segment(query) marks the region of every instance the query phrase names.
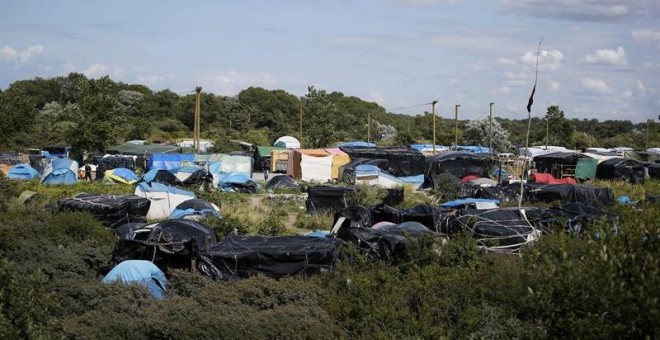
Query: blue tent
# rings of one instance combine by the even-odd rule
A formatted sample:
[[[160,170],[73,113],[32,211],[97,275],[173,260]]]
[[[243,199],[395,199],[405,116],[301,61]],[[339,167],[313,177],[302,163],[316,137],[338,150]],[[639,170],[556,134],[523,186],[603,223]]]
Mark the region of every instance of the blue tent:
[[[255,193],[259,185],[246,174],[241,172],[233,172],[228,174],[220,176],[218,186],[221,191],[236,192],[246,192]]]
[[[155,265],[152,262],[143,260],[127,260],[120,263],[115,267],[103,278],[101,282],[107,284],[115,282],[121,282],[127,284],[137,283],[146,287],[149,289],[153,297],[159,300],[163,300],[167,286],[167,280],[163,272]]]
[[[194,154],[190,154],[160,153],[155,153],[149,158],[148,165],[149,170],[157,169],[160,170],[170,170],[181,167],[181,162],[186,161],[193,163],[194,161]]]
[[[491,199],[471,198],[464,199],[459,199],[446,202],[439,205],[444,208],[462,208],[476,205],[480,203],[492,203],[496,205],[500,205],[500,201],[496,199]]]
[[[132,170],[125,168],[115,168],[113,171],[113,175],[118,176],[128,181],[135,181],[139,180],[139,178]]]
[[[12,167],[8,173],[8,179],[26,180],[30,180],[35,179],[40,177],[40,174],[33,168],[28,164],[22,163],[16,165]]]
[[[349,142],[345,142],[337,143],[337,147],[349,147],[353,148],[366,147],[376,147],[376,144],[363,141],[351,141]]]
[[[72,185],[76,183],[77,179],[78,163],[70,159],[54,157],[43,173],[42,183],[52,185],[63,184]]]
[[[182,218],[192,219],[201,218],[208,215],[218,217],[216,218],[221,218],[219,208],[215,205],[209,202],[202,199],[191,199],[184,202],[178,205],[172,212],[169,219]]]

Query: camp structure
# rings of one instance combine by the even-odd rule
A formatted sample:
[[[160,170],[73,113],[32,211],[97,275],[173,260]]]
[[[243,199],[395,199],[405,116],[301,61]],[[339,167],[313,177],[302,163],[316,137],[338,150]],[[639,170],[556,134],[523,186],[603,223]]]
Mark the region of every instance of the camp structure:
[[[340,148],[344,147],[351,148],[370,147],[374,147],[378,146],[374,143],[367,142],[363,141],[350,141],[348,142],[343,142],[337,143],[337,147]]]
[[[344,165],[350,162],[349,156],[339,149],[298,149],[290,151],[287,167],[287,174],[295,179],[300,179],[303,181],[324,183],[330,181],[338,179],[339,175],[339,168]]]
[[[220,210],[218,206],[205,200],[201,199],[192,199],[183,202],[176,207],[171,214],[169,218],[176,218],[193,219],[198,220],[206,216],[213,216],[219,218],[221,217]]]
[[[385,188],[391,188],[400,187],[409,184],[418,187],[424,182],[424,175],[411,176],[405,177],[395,177],[374,165],[356,165],[355,172],[354,184],[360,184],[373,185]]]
[[[180,184],[185,185],[201,185],[206,179],[208,175],[207,171],[200,167],[196,166],[181,166],[181,167],[169,170],[174,174]]]
[[[129,169],[125,168],[117,168],[105,171],[104,178],[108,181],[115,183],[126,184],[132,185],[138,182],[139,178],[134,172]]]
[[[148,169],[151,170],[155,169],[160,170],[171,170],[176,169],[182,166],[181,162],[187,162],[194,163],[194,155],[191,153],[154,153],[148,160]]]
[[[267,190],[288,189],[292,190],[301,188],[297,184],[294,179],[286,175],[277,175],[268,180],[268,181],[265,185],[265,189]]]
[[[621,158],[614,158],[599,163],[596,172],[596,178],[610,180],[623,180],[628,181],[634,184],[643,183],[645,179],[646,170],[642,163],[631,159]]]
[[[455,150],[460,151],[472,153],[487,154],[492,154],[491,150],[487,147],[479,146],[457,146]]]
[[[244,173],[240,172],[232,172],[234,173],[224,174],[220,175],[218,179],[218,188],[222,191],[228,192],[251,193],[255,193],[258,189],[258,184],[249,176]]]
[[[444,152],[426,159],[426,168],[425,181],[421,188],[433,188],[435,175],[444,174],[448,174],[462,180],[465,176],[489,177],[489,169],[491,165],[491,160],[489,156],[480,154],[457,151],[453,152]]]
[[[105,284],[109,284],[119,282],[126,284],[138,284],[148,288],[152,296],[158,300],[163,300],[167,289],[167,280],[163,272],[155,265],[152,262],[143,260],[128,260],[120,263],[104,276],[101,282]]]
[[[159,153],[175,153],[180,152],[180,147],[175,145],[167,144],[145,144],[125,143],[120,145],[119,145],[106,149],[106,153],[113,155],[124,155],[143,156],[147,156]]]
[[[425,157],[429,157],[433,156],[438,153],[443,152],[450,151],[450,148],[446,146],[439,145],[435,145],[435,147],[431,144],[411,144],[410,147],[420,151]]]
[[[218,174],[226,174],[238,172],[242,173],[248,176],[251,176],[253,169],[253,159],[247,156],[231,155],[220,155],[217,161],[213,161],[208,164],[208,172],[215,176]]]
[[[274,151],[286,151],[288,155],[288,149],[270,146],[257,146],[253,156],[254,169],[261,172],[265,171],[267,169],[271,172],[271,156]]]
[[[137,165],[138,156],[120,155],[115,155],[105,154],[107,155],[94,157],[92,161],[92,165],[95,165],[96,169],[92,169],[94,170],[96,179],[101,179],[105,176],[105,171],[114,169],[119,168],[125,168],[135,172]],[[141,168],[145,164],[140,164]]]
[[[573,152],[554,152],[536,156],[532,159],[535,165],[537,172],[551,174],[556,178],[560,179],[566,177],[575,177],[575,170],[579,157],[577,153]]]
[[[146,183],[148,182],[140,182],[136,187],[134,194],[138,196],[148,198],[151,202],[149,210],[147,214],[147,219],[163,219],[168,218],[177,206],[185,201],[195,198],[195,193],[179,189],[156,182]]]
[[[338,254],[342,241],[335,238],[324,238],[304,236],[242,236],[232,235],[225,238],[208,250],[201,254],[198,264],[198,269],[204,274],[216,280],[224,280],[249,277],[258,274],[262,274],[272,277],[280,277],[288,275],[310,275],[330,270]]]
[[[420,151],[409,147],[380,147],[376,148],[341,148],[341,150],[348,154],[351,160],[360,159],[382,159],[388,161],[377,164],[381,169],[386,171],[390,174],[397,177],[404,177],[424,174],[425,170],[425,157]]]
[[[287,169],[290,150],[286,149],[278,150],[272,150],[270,157],[270,173],[287,173]]]
[[[22,180],[27,181],[40,178],[40,174],[33,168],[29,164],[21,163],[22,164],[17,164],[12,167],[9,171],[7,175],[8,179],[18,180]]]
[[[384,159],[364,159],[360,158],[358,159],[353,159],[348,163],[340,167],[339,168],[339,176],[338,181],[349,184],[355,184],[355,175],[356,169],[358,165],[372,165],[376,166],[380,169],[387,168],[388,161]]]
[[[180,184],[180,182],[176,176],[170,171],[164,170],[153,169],[148,171],[147,173],[142,176],[142,181],[147,183],[156,182],[168,185]]]
[[[123,224],[131,222],[146,222],[147,213],[150,209],[151,200],[134,195],[121,196],[117,195],[105,195],[79,194],[73,197],[65,199],[60,202],[59,207],[59,211],[82,211],[87,212],[93,216],[98,220],[106,227],[111,228],[115,228]]]
[[[50,163],[46,166],[41,179],[42,184],[53,185],[57,185],[61,184],[72,185],[76,183],[78,170],[78,163],[72,160],[63,158],[56,157],[51,159]]]
[[[297,149],[301,148],[301,144],[299,140],[297,138],[290,136],[283,136],[279,138],[274,142],[273,146],[282,148],[293,149]]]
[[[356,191],[355,187],[341,187],[319,186],[310,186],[307,191],[308,195],[305,204],[308,213],[314,213],[322,211],[339,212],[348,206],[347,201],[347,195]],[[392,206],[396,205],[402,202],[404,198],[404,190],[401,188],[392,188],[387,190],[387,196],[383,199],[383,203]]]

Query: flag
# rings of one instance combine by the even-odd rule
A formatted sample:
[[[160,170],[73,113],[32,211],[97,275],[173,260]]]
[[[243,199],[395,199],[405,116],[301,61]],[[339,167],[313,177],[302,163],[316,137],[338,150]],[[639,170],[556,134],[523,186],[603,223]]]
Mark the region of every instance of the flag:
[[[533,103],[533,99],[535,92],[536,88],[536,84],[535,84],[532,91],[527,105],[527,109],[528,113],[531,113],[531,108]]]

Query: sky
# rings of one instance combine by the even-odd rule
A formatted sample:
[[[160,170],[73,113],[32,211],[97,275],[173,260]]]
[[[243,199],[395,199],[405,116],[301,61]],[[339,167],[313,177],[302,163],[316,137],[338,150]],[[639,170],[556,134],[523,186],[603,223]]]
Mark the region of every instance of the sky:
[[[77,71],[95,79],[108,74],[115,81],[144,84],[155,90],[168,89],[182,94],[202,85],[204,91],[222,95],[233,95],[250,86],[284,90],[301,97],[309,86],[377,102],[391,112],[415,115],[431,110],[430,102],[438,100],[436,110],[440,115],[453,118],[455,105],[460,103],[459,118],[476,119],[489,115],[489,102],[494,102],[492,115],[514,119],[527,118],[526,104],[535,80],[535,65],[540,41],[538,81],[532,115],[542,117],[549,105],[558,105],[569,118],[623,119],[640,122],[660,117],[660,0],[278,0],[203,1],[133,0],[96,1],[0,0],[0,89],[5,89],[14,81],[36,77],[54,77]]]

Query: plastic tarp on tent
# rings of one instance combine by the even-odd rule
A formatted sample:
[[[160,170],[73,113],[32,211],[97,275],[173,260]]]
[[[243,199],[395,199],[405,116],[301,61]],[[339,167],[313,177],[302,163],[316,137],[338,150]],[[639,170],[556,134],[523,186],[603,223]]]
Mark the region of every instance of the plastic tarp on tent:
[[[230,192],[251,193],[256,193],[258,188],[258,184],[247,175],[238,171],[233,173],[226,174],[219,176],[219,183],[218,188],[222,191]]]
[[[13,166],[9,171],[7,175],[7,179],[22,180],[31,180],[36,179],[40,177],[38,171],[31,167],[29,164],[22,163]]]
[[[50,164],[46,168],[42,176],[41,182],[44,184],[55,185],[61,184],[72,185],[77,183],[78,163],[72,160],[68,159],[55,157],[51,159]]]
[[[117,183],[128,184],[133,184],[137,182],[139,178],[134,172],[129,169],[123,168],[115,168],[117,169],[109,170],[105,171],[104,177]]]
[[[338,187],[314,186],[308,188],[308,196],[305,203],[307,210],[307,212],[312,213],[319,211],[327,211],[338,212],[347,207],[345,196],[347,194],[355,191],[355,187]],[[384,203],[393,206],[398,204],[403,201],[403,189],[399,188],[392,189],[386,189],[388,193],[384,199]]]
[[[374,185],[386,188],[393,188],[402,186],[406,184],[413,184],[418,186],[422,184],[424,180],[424,176],[422,175],[403,177],[395,177],[386,172],[374,165],[357,165],[355,168],[355,184],[363,184]]]
[[[569,184],[574,185],[578,183],[572,178],[568,177],[560,179],[555,178],[552,174],[546,173],[534,173],[530,175],[530,180],[537,183],[552,184]]]
[[[370,143],[363,141],[351,141],[347,142],[343,142],[337,143],[337,147],[341,148],[344,147],[358,148],[361,147],[376,147],[376,143]]]
[[[220,210],[218,206],[205,200],[201,199],[191,199],[193,200],[188,200],[180,204],[175,208],[169,218],[178,218],[197,219],[201,218],[205,216],[214,216],[220,219]]]
[[[332,166],[334,157],[333,155],[319,156],[312,156],[302,153],[301,156],[300,166],[301,172],[301,178],[303,181],[310,182],[314,181],[323,183],[332,180]]]
[[[190,153],[189,154],[177,153],[155,153],[150,156],[148,163],[149,170],[157,169],[160,170],[172,170],[181,167],[181,162],[194,162],[194,154]]]
[[[170,172],[171,171],[154,169],[149,171],[143,175],[142,180],[143,181],[148,183],[152,182],[156,182],[168,185],[180,184],[180,182],[175,175]]]
[[[596,175],[596,178],[601,179],[621,180],[625,180],[635,184],[644,182],[646,170],[642,163],[634,160],[621,158],[614,158],[602,162],[598,164]]]
[[[386,171],[392,175],[397,177],[416,176],[414,175],[424,174],[425,168],[425,159],[423,154],[418,150],[407,147],[386,147],[384,148],[341,148],[341,150],[348,154],[352,161],[359,158],[368,159],[382,159],[387,160],[387,164],[378,164],[381,169]]]
[[[180,183],[186,185],[196,185],[202,183],[206,177],[207,173],[203,168],[196,166],[182,166],[175,169],[170,170],[175,176]]]
[[[195,198],[195,193],[179,189],[156,182],[146,183],[147,182],[142,182],[137,185],[134,193],[138,196],[148,198],[151,202],[149,210],[147,214],[147,219],[163,219],[168,218],[176,207],[177,206],[185,201]]]
[[[101,179],[105,176],[105,171],[114,169],[119,168],[125,168],[131,170],[135,170],[138,156],[136,156],[107,155],[100,157],[94,157],[92,164],[96,164],[95,176],[96,174],[96,179]]]
[[[124,196],[106,195],[79,194],[71,198],[65,199],[59,203],[59,211],[83,211],[88,212],[101,222],[105,227],[114,228],[120,225],[131,222],[145,222],[151,203],[149,199],[133,195]]]
[[[434,177],[439,174],[449,174],[459,179],[472,175],[479,177],[488,177],[491,161],[489,157],[484,155],[465,152],[445,152],[426,159],[426,172],[425,181],[423,185],[424,188],[433,188]]]
[[[146,259],[150,260],[162,268],[190,268],[193,261],[200,253],[209,249],[217,242],[214,231],[210,228],[194,220],[186,219],[169,219],[161,222],[140,227],[128,232],[123,238],[118,241],[111,257],[115,263],[133,259]]]
[[[278,175],[271,178],[265,185],[265,190],[286,189],[300,189],[299,185],[295,181],[295,180],[290,177],[286,175]]]
[[[214,176],[214,184],[218,185],[217,184],[217,180],[221,175],[226,174],[239,172],[244,174],[250,177],[252,173],[252,158],[246,156],[226,155],[222,155],[219,161],[216,161],[209,163],[208,168],[209,173]]]
[[[342,241],[335,238],[325,238],[302,236],[275,236],[271,237],[259,236],[228,236],[200,256],[198,268],[201,272],[214,279],[227,279],[248,277],[257,274],[263,274],[273,277],[281,277],[287,275],[307,275],[319,273],[331,269]]]
[[[577,162],[575,172],[575,178],[582,180],[591,179],[595,178],[598,164],[599,160],[588,157],[580,157]]]
[[[294,137],[290,136],[282,136],[275,141],[274,145],[275,147],[279,147],[291,149],[297,149],[301,147],[300,141]]]
[[[576,166],[579,156],[574,152],[554,152],[548,154],[540,155],[533,158],[536,168],[539,172],[552,174],[557,177],[561,177],[560,175],[562,166]]]
[[[153,297],[159,300],[164,299],[167,288],[167,280],[163,272],[155,265],[151,261],[137,260],[128,260],[120,263],[116,266],[103,278],[101,282],[107,284],[115,282],[121,282],[125,284],[138,284],[147,287],[150,291]]]
[[[411,144],[410,147],[420,151],[424,156],[429,157],[434,155],[434,148],[435,150],[435,154],[442,152],[449,151],[450,149],[449,147],[440,145],[435,145],[435,149],[433,144]]]

